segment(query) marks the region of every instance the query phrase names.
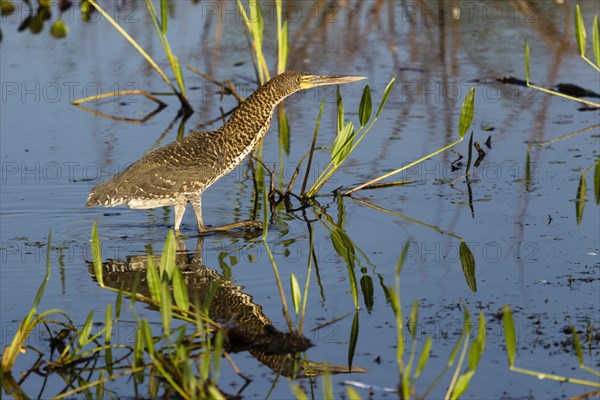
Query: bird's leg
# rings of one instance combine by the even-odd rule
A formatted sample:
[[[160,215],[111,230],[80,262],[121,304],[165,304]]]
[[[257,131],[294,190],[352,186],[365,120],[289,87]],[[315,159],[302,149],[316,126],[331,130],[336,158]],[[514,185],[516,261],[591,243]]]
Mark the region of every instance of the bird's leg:
[[[201,201],[201,194],[199,194],[190,199],[190,201],[192,204],[197,219],[198,227],[198,231],[201,233],[206,232],[206,228],[203,222],[202,216]]]
[[[186,202],[182,204],[175,204],[174,207],[175,219],[175,223],[174,230],[178,232],[180,228],[181,223],[185,210],[186,206]]]

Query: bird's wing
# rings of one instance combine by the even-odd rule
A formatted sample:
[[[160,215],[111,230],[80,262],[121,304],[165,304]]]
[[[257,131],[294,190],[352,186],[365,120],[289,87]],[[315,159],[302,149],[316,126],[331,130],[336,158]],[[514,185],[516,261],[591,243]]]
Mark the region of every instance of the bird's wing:
[[[98,205],[112,206],[127,203],[130,199],[153,200],[173,198],[186,193],[194,193],[202,190],[216,179],[214,169],[215,162],[218,146],[214,139],[214,134],[195,133],[180,141],[174,142],[149,153],[110,179],[93,188],[88,198],[87,207]]]

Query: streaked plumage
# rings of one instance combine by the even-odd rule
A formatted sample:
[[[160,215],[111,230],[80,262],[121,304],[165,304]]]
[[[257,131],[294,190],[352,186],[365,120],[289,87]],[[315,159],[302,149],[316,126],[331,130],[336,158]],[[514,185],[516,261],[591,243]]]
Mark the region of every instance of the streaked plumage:
[[[283,99],[297,91],[323,85],[347,83],[363,79],[365,77],[312,75],[298,72],[286,72],[273,78],[247,98],[234,112],[229,119],[221,128],[211,132],[194,132],[183,139],[164,146],[145,155],[127,168],[110,179],[94,187],[89,195],[86,207],[101,205],[109,207],[124,205],[137,209],[152,208],[172,205],[175,209],[175,230],[179,230],[187,202],[191,202],[197,217],[199,232],[205,231],[201,213],[201,196],[204,190],[241,163],[252,151],[268,131],[274,109]]]

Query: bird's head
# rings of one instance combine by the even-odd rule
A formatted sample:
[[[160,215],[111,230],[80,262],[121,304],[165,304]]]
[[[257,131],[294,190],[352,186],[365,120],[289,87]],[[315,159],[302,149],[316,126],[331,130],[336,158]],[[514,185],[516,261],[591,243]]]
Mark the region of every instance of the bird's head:
[[[303,72],[288,71],[273,78],[267,85],[270,84],[277,88],[284,97],[301,90],[311,89],[320,86],[342,84],[354,82],[365,79],[367,78],[362,76],[338,75],[315,75]]]

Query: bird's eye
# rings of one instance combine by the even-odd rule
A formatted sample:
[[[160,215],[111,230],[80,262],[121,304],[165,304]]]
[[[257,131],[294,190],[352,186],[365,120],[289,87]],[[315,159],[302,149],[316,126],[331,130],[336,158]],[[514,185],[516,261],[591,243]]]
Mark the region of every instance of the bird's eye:
[[[302,82],[302,77],[298,76],[300,77],[296,77],[298,78],[296,79],[298,84],[301,84]]]

